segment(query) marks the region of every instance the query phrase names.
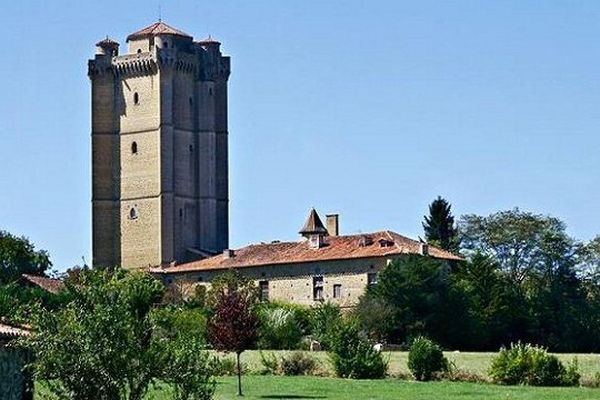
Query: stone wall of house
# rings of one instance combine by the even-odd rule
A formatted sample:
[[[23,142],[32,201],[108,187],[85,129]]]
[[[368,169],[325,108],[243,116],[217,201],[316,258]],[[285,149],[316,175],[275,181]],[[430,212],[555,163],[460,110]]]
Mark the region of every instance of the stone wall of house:
[[[24,359],[21,353],[14,349],[8,348],[0,344],[0,399],[5,400],[25,400],[23,396],[24,378],[22,371],[24,364]]]
[[[364,293],[369,281],[369,274],[376,274],[385,267],[391,258],[372,258],[301,263],[242,268],[238,269],[241,274],[255,281],[258,286],[261,281],[268,283],[268,299],[309,306],[315,305],[322,301],[328,301],[343,307],[351,307],[356,305],[360,296]],[[214,278],[225,271],[221,270],[208,270],[204,271],[162,275],[158,275],[167,286],[175,285],[180,293],[185,296],[193,295],[195,285],[209,285]],[[322,300],[315,299],[315,278],[322,278]],[[334,286],[339,284],[339,297],[334,297]]]

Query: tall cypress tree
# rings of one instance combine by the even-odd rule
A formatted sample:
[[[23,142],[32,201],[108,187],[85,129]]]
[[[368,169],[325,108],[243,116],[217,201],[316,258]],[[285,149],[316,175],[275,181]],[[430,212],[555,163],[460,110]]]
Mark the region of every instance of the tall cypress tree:
[[[429,216],[424,216],[424,222],[422,223],[424,230],[426,239],[428,243],[435,244],[446,250],[454,252],[458,251],[458,233],[454,221],[454,217],[451,211],[451,205],[439,195],[429,206]]]

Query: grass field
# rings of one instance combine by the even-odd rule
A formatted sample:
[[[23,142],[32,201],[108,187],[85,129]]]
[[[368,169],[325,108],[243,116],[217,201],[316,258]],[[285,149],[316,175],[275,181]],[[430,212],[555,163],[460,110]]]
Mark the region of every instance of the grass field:
[[[260,376],[255,374],[261,370],[260,355],[258,351],[249,351],[242,354],[242,360],[248,370],[248,375],[243,377],[245,399],[313,399],[348,400],[376,399],[415,400],[425,399],[444,400],[448,399],[465,400],[485,399],[520,400],[569,400],[600,399],[600,389],[580,388],[542,388],[519,386],[512,387],[495,385],[458,382],[434,382],[422,383],[406,380],[389,378],[384,380],[350,380],[322,377],[300,377]],[[482,376],[486,375],[493,353],[446,353],[447,357],[461,370]],[[564,361],[569,361],[576,355],[584,378],[591,379],[596,373],[600,373],[600,355],[581,354],[558,355]],[[223,377],[218,379],[216,398],[222,400],[237,399],[236,377]],[[407,353],[402,352],[386,353],[389,358],[391,375],[409,375],[406,365]],[[150,393],[153,400],[165,400],[173,398],[167,388],[156,388]],[[332,373],[325,352],[312,353],[319,361],[322,370],[326,373]],[[38,385],[36,400],[47,399],[43,385]],[[286,352],[275,352],[281,354]]]
[[[354,400],[379,399],[384,400],[477,400],[481,399],[492,400],[588,400],[600,398],[600,390],[585,388],[543,388],[515,386],[511,387],[486,384],[479,384],[456,382],[433,382],[423,383],[394,379],[360,381],[330,378],[266,376],[245,376],[243,379],[244,399],[309,399]],[[239,399],[237,394],[236,377],[218,378],[216,399],[225,400]],[[168,390],[152,390],[151,398],[155,400],[168,400],[172,398]],[[45,399],[43,389],[38,391],[36,399]]]

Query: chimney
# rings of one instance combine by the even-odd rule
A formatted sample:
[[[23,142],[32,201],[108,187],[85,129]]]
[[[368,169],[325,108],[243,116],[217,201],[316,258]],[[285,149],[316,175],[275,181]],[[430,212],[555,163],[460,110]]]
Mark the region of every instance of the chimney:
[[[339,214],[328,214],[330,215],[326,215],[326,228],[329,235],[330,236],[338,236],[339,234]]]
[[[430,254],[429,253],[428,244],[423,242],[421,242],[420,245],[420,250],[419,248],[420,255],[426,256]]]
[[[235,251],[232,249],[225,249],[223,252],[223,257],[227,259],[232,258],[235,256]]]

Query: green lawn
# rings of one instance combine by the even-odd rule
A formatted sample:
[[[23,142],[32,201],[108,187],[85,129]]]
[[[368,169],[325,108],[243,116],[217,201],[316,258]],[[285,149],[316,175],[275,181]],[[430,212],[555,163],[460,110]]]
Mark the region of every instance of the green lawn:
[[[388,400],[444,400],[448,399],[467,400],[491,399],[512,400],[583,400],[600,398],[600,389],[578,388],[543,388],[516,386],[511,387],[488,384],[479,384],[456,382],[433,382],[421,383],[396,379],[374,380],[350,380],[331,378],[306,377],[258,376],[249,375],[243,378],[244,399],[310,399],[355,400],[375,399]],[[216,399],[225,400],[240,399],[237,395],[237,381],[235,377],[218,378]],[[171,400],[170,392],[166,389],[156,389],[151,392],[151,400]],[[45,389],[40,385],[35,399],[47,399]]]

